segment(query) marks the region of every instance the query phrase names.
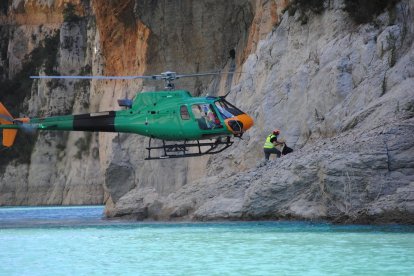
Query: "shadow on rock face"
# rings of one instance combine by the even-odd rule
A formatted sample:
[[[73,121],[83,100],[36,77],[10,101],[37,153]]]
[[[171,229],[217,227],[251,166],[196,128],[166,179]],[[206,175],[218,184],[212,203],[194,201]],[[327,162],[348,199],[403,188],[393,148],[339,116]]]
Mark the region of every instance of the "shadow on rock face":
[[[106,187],[111,195],[113,202],[116,203],[120,198],[131,190],[135,187],[135,180],[134,182],[135,174],[133,167],[119,165],[111,163],[105,173],[105,181]]]

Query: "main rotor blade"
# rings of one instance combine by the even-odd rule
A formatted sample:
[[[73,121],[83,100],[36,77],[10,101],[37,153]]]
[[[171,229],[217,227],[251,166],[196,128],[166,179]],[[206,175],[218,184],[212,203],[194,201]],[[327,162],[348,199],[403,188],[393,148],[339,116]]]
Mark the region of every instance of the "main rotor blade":
[[[199,73],[191,74],[180,74],[176,75],[176,78],[191,77],[203,76],[212,75],[232,74],[242,73],[244,72],[222,72],[218,71],[216,72]]]
[[[111,80],[119,80],[126,79],[124,80],[141,79],[154,79],[154,77],[152,76],[30,76],[30,78],[35,79],[92,79]]]
[[[212,75],[216,75],[225,74],[221,72],[210,72],[208,73],[203,73],[187,74],[180,74],[176,75],[177,78],[190,77],[203,76]]]
[[[218,75],[222,73],[219,72],[213,72],[209,73],[203,73],[187,74],[180,74],[176,75],[177,78],[188,77],[202,76],[211,75]]]
[[[87,79],[110,80],[126,80],[141,79],[164,80],[173,80],[186,77],[192,77],[203,76],[214,75],[229,74],[242,73],[240,72],[219,72],[221,71],[213,72],[200,73],[188,74],[177,74],[174,72],[167,71],[160,75],[156,75],[134,76],[30,76],[30,78],[35,79]]]
[[[26,133],[30,134],[34,134],[37,130],[37,125],[35,124],[31,124],[21,123],[19,126],[21,130],[25,132]]]

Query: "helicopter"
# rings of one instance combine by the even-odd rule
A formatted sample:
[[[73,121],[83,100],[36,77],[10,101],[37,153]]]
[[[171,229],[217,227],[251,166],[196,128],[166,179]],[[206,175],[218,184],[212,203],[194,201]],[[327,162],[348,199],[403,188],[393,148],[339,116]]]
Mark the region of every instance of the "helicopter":
[[[176,90],[174,81],[181,78],[224,74],[219,72],[188,74],[178,74],[169,70],[158,75],[138,76],[31,76],[32,79],[90,79],[117,80],[124,79],[128,80],[139,79],[161,80],[165,81],[165,90],[137,93],[134,99],[119,99],[117,104],[125,109],[114,111],[107,111],[75,115],[69,115],[40,118],[13,118],[4,105],[0,102],[0,129],[3,129],[3,146],[12,147],[18,130],[28,128],[37,130],[58,131],[81,131],[104,132],[133,133],[145,136],[150,138],[146,148],[148,155],[145,160],[192,157],[200,156],[222,152],[233,144],[232,137],[241,138],[244,133],[253,126],[254,122],[250,116],[226,100],[227,95],[215,97],[210,96],[202,97],[193,97],[187,90]],[[152,145],[153,139],[161,141]]]

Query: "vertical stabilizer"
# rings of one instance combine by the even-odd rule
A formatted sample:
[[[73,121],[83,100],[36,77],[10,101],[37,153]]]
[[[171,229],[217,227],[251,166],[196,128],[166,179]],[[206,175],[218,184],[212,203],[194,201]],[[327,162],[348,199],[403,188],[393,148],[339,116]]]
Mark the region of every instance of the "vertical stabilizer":
[[[17,132],[17,129],[3,129],[3,138],[2,142],[3,146],[10,147],[12,146],[15,140]],[[9,125],[13,124],[13,118],[11,115],[1,102],[0,103],[0,125]]]
[[[3,146],[10,147],[12,146],[15,140],[17,132],[17,129],[3,129]]]

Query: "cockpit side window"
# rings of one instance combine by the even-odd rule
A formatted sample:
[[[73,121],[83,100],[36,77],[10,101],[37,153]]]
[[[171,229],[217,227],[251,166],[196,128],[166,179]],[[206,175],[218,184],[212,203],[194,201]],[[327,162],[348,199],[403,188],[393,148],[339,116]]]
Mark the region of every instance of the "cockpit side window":
[[[183,105],[180,108],[180,113],[182,120],[189,120],[190,118],[190,117],[187,106]]]
[[[208,129],[221,128],[224,126],[222,126],[219,118],[218,118],[216,113],[212,105],[208,104],[195,104],[191,106],[191,108],[195,118],[198,122],[200,128],[205,130]]]

